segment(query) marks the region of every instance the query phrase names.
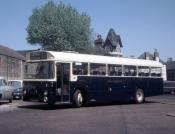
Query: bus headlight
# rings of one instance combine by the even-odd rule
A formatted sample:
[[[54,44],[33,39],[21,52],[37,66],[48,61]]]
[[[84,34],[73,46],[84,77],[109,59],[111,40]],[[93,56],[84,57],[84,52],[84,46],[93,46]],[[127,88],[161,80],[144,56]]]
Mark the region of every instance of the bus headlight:
[[[44,92],[43,100],[45,103],[48,102],[48,91],[46,89]]]
[[[48,97],[46,96],[44,96],[43,100],[46,104],[48,101]]]
[[[25,90],[23,90],[23,94],[26,95],[27,93],[27,91]]]

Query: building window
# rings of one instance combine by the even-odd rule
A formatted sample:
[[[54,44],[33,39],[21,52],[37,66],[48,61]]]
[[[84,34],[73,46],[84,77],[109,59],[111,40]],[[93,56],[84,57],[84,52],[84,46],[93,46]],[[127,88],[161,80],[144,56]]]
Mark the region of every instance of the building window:
[[[76,75],[87,75],[88,73],[88,63],[76,62],[74,62],[73,65],[73,74]]]
[[[106,75],[106,65],[104,64],[91,63],[90,66],[90,75]]]
[[[122,65],[108,65],[108,75],[111,76],[121,76],[122,74]]]

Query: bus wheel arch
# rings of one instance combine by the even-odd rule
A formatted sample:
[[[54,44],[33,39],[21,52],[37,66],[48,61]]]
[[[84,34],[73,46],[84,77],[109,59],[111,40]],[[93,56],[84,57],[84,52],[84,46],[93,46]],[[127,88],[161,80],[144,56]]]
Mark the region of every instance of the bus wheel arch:
[[[140,104],[144,102],[145,102],[145,95],[144,88],[140,87],[137,87],[135,91],[135,97],[134,95],[135,99],[135,103]]]

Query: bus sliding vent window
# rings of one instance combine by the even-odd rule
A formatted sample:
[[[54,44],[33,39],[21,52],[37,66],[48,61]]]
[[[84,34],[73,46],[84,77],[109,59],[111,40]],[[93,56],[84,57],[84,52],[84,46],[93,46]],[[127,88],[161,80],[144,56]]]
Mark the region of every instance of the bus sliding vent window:
[[[162,73],[161,68],[152,67],[151,70],[151,76],[154,77],[161,77],[161,71]]]
[[[136,66],[124,66],[124,76],[136,76]]]
[[[90,66],[90,75],[106,75],[106,65],[104,64],[91,63]]]
[[[73,74],[76,75],[87,75],[88,73],[88,63],[74,62],[73,65]]]
[[[121,76],[122,74],[122,66],[120,65],[108,65],[108,75],[111,76]]]
[[[139,66],[138,69],[138,75],[141,76],[149,76],[150,72],[150,71],[149,67]]]

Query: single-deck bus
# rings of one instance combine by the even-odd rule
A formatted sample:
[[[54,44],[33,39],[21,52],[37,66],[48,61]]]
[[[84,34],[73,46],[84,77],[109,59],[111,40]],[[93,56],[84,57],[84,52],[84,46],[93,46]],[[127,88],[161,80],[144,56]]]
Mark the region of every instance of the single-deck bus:
[[[165,66],[158,61],[138,59],[118,57],[81,54],[73,52],[65,52],[43,51],[35,51],[30,53],[29,58],[24,68],[24,78],[23,101],[29,101],[36,100],[47,103],[50,105],[54,105],[56,102],[63,103],[68,103],[75,104],[76,108],[90,103],[105,102],[111,102],[121,100],[133,100],[137,103],[141,103],[145,101],[145,97],[151,96],[158,95],[162,94],[163,90],[163,71]]]

